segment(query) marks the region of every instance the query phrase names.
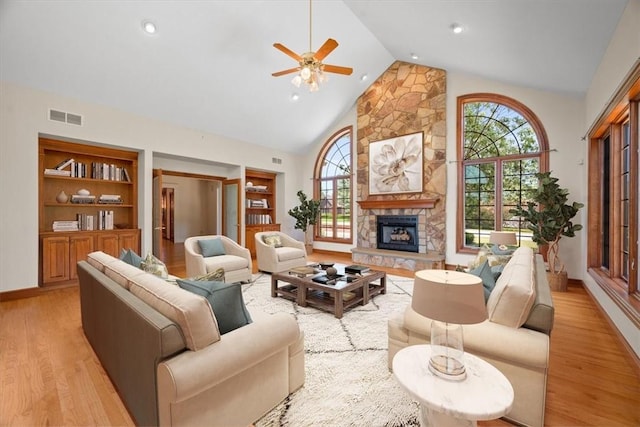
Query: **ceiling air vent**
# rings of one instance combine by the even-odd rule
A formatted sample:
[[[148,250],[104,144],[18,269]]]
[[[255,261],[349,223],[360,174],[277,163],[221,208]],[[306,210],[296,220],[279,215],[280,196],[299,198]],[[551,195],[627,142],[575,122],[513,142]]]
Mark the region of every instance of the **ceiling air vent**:
[[[77,114],[63,112],[58,110],[50,109],[49,112],[49,120],[56,121],[66,123],[79,126],[82,126],[82,116]]]

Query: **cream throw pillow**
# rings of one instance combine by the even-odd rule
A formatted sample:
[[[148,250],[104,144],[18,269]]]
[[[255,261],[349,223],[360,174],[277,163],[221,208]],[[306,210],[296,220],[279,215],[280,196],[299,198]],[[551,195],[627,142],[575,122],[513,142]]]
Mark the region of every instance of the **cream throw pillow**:
[[[532,249],[528,247],[521,247],[515,251],[511,259],[506,265],[487,301],[487,313],[490,321],[515,328],[522,326],[528,317],[535,300],[535,273],[534,254]]]

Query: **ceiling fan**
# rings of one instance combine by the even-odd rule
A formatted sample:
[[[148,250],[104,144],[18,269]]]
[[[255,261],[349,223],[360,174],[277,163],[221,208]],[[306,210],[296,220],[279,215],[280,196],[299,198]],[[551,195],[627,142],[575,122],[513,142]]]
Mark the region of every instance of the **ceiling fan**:
[[[291,82],[298,88],[303,81],[308,85],[311,92],[317,91],[320,83],[326,82],[327,78],[324,72],[348,75],[352,74],[353,68],[334,65],[324,64],[321,61],[326,57],[338,46],[338,42],[330,37],[316,52],[312,52],[312,9],[310,0],[309,13],[309,51],[300,55],[297,54],[280,43],[274,43],[274,47],[297,61],[299,65],[296,67],[273,73],[272,76],[277,77],[295,72],[299,72]]]

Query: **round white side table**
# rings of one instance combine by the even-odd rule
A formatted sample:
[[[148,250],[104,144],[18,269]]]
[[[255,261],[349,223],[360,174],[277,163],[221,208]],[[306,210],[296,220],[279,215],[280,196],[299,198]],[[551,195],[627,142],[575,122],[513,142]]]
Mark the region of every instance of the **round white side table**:
[[[464,352],[464,360],[467,376],[463,381],[452,381],[435,376],[428,367],[431,350],[431,345],[413,345],[400,350],[393,359],[393,372],[400,385],[416,400],[420,403],[421,426],[477,426],[477,420],[491,420],[506,415],[512,407],[514,396],[513,388],[507,378],[496,368],[479,358]]]

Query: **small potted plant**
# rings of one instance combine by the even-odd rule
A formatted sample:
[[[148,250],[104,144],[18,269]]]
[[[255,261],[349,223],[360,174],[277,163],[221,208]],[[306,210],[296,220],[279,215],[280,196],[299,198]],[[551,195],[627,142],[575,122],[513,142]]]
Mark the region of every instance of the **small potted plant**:
[[[317,224],[320,218],[320,200],[309,199],[303,191],[299,190],[297,194],[300,204],[289,210],[288,214],[297,220],[294,228],[301,230],[305,235],[305,245],[308,254],[311,254],[313,250],[312,240],[313,240],[312,226]]]
[[[557,184],[558,178],[552,177],[550,172],[536,173],[540,184],[533,194],[532,201],[527,202],[527,207],[520,205],[509,211],[528,222],[527,228],[532,231],[532,240],[540,246],[547,246],[548,276],[552,290],[566,291],[567,275],[565,268],[558,255],[559,249],[559,242],[562,237],[574,237],[576,232],[582,229],[581,224],[575,224],[571,221],[584,205],[577,202],[567,203],[569,193],[567,189],[563,189]]]

